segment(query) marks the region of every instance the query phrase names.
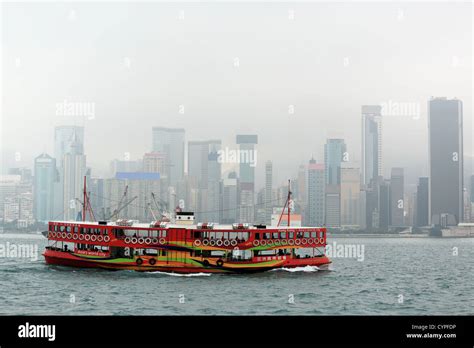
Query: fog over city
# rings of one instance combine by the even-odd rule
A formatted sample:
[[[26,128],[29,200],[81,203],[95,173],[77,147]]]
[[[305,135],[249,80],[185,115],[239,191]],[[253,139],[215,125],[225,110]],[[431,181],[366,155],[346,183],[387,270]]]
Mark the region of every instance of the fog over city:
[[[361,105],[382,105],[388,112],[383,117],[383,175],[389,176],[391,167],[405,167],[406,185],[414,185],[420,176],[428,176],[428,146],[427,105],[431,96],[457,98],[463,102],[465,171],[472,173],[472,5],[468,3],[274,3],[270,6],[264,3],[89,3],[10,3],[2,4],[2,157],[2,172],[11,167],[32,167],[34,158],[43,152],[53,154],[54,126],[72,124],[85,126],[84,151],[93,176],[107,176],[111,159],[124,159],[125,152],[137,160],[152,149],[152,127],[185,127],[185,141],[222,139],[222,147],[236,148],[235,139],[236,134],[258,134],[258,161],[256,169],[256,187],[262,187],[266,160],[272,160],[275,185],[295,176],[300,164],[307,164],[313,155],[318,163],[324,162],[324,144],[328,138],[344,138],[351,163],[360,168],[361,128]],[[70,116],[60,112],[60,105],[69,102],[90,106],[91,114]],[[225,173],[233,167],[223,166]]]

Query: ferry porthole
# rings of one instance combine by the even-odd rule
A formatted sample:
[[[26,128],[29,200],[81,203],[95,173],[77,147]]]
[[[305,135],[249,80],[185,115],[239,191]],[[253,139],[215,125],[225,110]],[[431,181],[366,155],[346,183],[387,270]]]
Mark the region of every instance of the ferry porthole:
[[[84,240],[84,238],[85,238],[83,234],[80,234],[79,236],[79,240]]]
[[[225,262],[221,259],[218,259],[216,263],[218,267],[222,267],[224,263]]]
[[[206,246],[209,245],[209,241],[206,239],[204,239],[202,243],[205,247]]]
[[[264,240],[262,240],[260,243],[260,245],[264,246],[268,243]]]
[[[139,244],[143,244],[145,242],[144,238],[139,238],[138,241]]]
[[[231,243],[232,246],[236,246],[237,245],[237,241],[236,240],[232,240]]]
[[[103,236],[98,236],[97,239],[97,241],[102,242],[103,240]]]
[[[159,243],[161,244],[165,244],[166,241],[165,238],[160,238]]]
[[[139,258],[136,260],[137,265],[142,265],[143,263],[143,259]]]
[[[223,245],[223,241],[221,240],[217,240],[216,243],[217,246],[222,246]]]
[[[290,245],[294,245],[295,243],[293,239],[289,239],[291,240],[288,240],[288,244]]]
[[[199,240],[195,240],[194,243],[195,246],[200,246],[201,245],[201,241]]]
[[[151,238],[146,238],[145,241],[146,244],[151,244],[152,241]]]
[[[110,237],[109,236],[105,236],[104,238],[104,242],[109,242],[110,241]]]
[[[306,238],[303,238],[302,240],[302,244],[307,244],[308,242]]]
[[[127,244],[131,242],[131,238],[130,237],[126,237],[124,240],[126,244],[127,242]]]
[[[151,265],[155,265],[156,263],[156,259],[152,258],[149,260],[149,264]]]
[[[259,241],[258,240],[254,240],[253,243],[254,246],[259,246]]]
[[[228,240],[226,240],[223,242],[224,246],[229,246],[230,245],[230,241]]]
[[[85,235],[84,237],[86,241],[89,241],[91,239],[90,235]]]
[[[298,246],[301,245],[301,240],[300,239],[296,239],[294,243],[296,243],[294,244]]]
[[[90,239],[92,240],[90,241],[96,241],[97,240],[97,236],[96,235],[92,235]]]
[[[216,243],[215,240],[211,240],[210,243],[211,246],[215,246]]]
[[[139,241],[138,240],[136,237],[133,237],[131,240],[132,243],[135,244]]]

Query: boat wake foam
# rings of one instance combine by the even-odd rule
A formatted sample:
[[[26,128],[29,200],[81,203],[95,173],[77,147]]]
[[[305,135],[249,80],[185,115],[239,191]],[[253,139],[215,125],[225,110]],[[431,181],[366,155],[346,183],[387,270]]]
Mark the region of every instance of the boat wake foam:
[[[203,272],[197,273],[191,273],[187,274],[179,273],[168,272],[156,271],[152,271],[154,272],[149,272],[149,274],[160,274],[172,276],[181,277],[187,277],[206,276],[211,276],[211,273],[201,273]]]
[[[308,266],[310,265],[302,267],[286,268],[285,267],[281,268],[274,269],[271,271],[285,271],[293,273],[294,272],[315,272],[321,270],[316,266]]]

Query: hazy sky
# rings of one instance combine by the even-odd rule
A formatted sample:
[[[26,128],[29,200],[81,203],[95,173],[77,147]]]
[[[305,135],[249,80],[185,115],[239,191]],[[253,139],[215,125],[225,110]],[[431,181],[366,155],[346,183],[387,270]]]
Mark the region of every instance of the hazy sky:
[[[2,150],[4,166],[32,166],[33,157],[44,151],[53,154],[53,126],[63,124],[83,124],[86,128],[85,148],[88,164],[96,175],[104,175],[112,158],[122,158],[127,151],[135,160],[151,149],[151,127],[186,127],[186,140],[222,139],[223,145],[235,148],[235,134],[240,133],[255,133],[259,135],[257,171],[261,186],[266,159],[273,159],[276,184],[296,175],[298,165],[307,162],[313,154],[317,161],[323,161],[323,146],[327,137],[345,138],[351,159],[358,167],[360,158],[361,104],[418,105],[421,115],[385,115],[383,123],[383,149],[384,171],[387,176],[393,166],[405,167],[409,184],[419,176],[428,174],[427,151],[427,102],[430,96],[458,97],[464,104],[465,153],[472,155],[472,5],[468,3],[299,3],[125,3],[89,3],[2,4]],[[76,117],[57,115],[56,105],[65,101],[93,103],[94,117]],[[15,164],[15,153],[22,155]]]

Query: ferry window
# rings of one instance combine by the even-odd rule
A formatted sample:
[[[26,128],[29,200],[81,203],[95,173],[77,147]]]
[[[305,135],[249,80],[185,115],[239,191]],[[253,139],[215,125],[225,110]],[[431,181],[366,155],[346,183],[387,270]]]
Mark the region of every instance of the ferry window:
[[[309,238],[310,237],[310,233],[308,232],[304,232],[304,236],[305,238]]]
[[[317,238],[317,232],[311,232],[311,238]]]
[[[271,233],[268,232],[264,234],[265,238],[263,239],[271,239]]]
[[[230,232],[229,235],[229,239],[236,239],[237,237],[237,233],[235,232]]]
[[[194,232],[194,238],[201,238],[201,232],[196,232],[198,231]]]
[[[260,239],[260,234],[258,233],[255,234],[255,239],[258,240]]]
[[[244,240],[248,240],[249,238],[249,233],[248,232],[244,232],[242,233],[243,237]]]
[[[217,233],[213,232],[208,233],[210,234],[210,239],[215,239],[216,238],[216,234]]]
[[[69,226],[67,226],[66,230],[67,232],[71,232],[71,227]]]
[[[286,232],[281,232],[280,234],[280,238],[285,239],[286,237]]]
[[[274,232],[273,235],[273,239],[278,239],[279,237],[279,236],[278,232]]]
[[[64,226],[60,226],[60,230],[62,233],[65,229],[65,227]]]
[[[218,239],[222,239],[223,237],[223,232],[216,232],[216,238]]]
[[[56,224],[54,227],[54,231],[58,232],[56,231],[58,231],[58,227]]]
[[[294,232],[289,232],[288,235],[289,233],[289,237],[287,238],[292,239],[294,238]]]
[[[320,237],[323,238],[324,236],[324,232],[322,231],[320,231]]]
[[[77,233],[78,233],[78,229],[80,229],[76,226],[75,228],[74,226],[74,232]]]
[[[162,251],[161,255],[163,256],[166,256],[166,250],[162,250],[161,253]]]

